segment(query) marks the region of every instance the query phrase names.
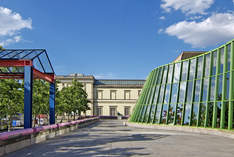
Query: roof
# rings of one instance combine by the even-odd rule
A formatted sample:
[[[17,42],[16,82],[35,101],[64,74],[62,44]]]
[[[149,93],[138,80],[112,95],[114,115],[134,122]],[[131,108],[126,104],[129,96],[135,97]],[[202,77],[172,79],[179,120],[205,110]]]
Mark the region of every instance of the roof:
[[[94,84],[97,85],[141,85],[143,86],[145,82],[145,80],[119,80],[115,79],[117,80],[111,79],[99,79],[95,80]]]
[[[47,53],[45,49],[0,49],[0,60],[3,61],[13,61],[28,60],[32,61],[33,65],[33,67],[43,73],[50,74],[54,74],[54,71],[50,61]],[[0,73],[7,73],[5,72],[12,73],[14,72],[19,73],[23,73],[23,68],[21,67],[14,67],[14,69],[10,68],[2,68],[0,69]]]
[[[186,59],[199,55],[204,53],[207,51],[184,51],[172,62],[174,62]]]

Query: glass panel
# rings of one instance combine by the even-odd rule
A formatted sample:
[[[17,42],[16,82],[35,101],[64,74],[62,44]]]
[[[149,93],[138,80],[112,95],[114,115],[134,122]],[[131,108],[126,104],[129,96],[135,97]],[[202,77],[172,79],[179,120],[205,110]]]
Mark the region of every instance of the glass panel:
[[[226,80],[225,78],[226,84],[226,91],[225,100],[228,100],[229,98],[229,84],[230,74],[229,71],[226,75]]]
[[[156,105],[152,105],[151,113],[149,114],[151,114],[150,118],[150,122],[153,122],[154,118],[155,111]]]
[[[215,87],[215,76],[211,77],[211,82],[210,95],[210,101],[214,101]]]
[[[141,111],[140,117],[140,121],[143,121],[145,112],[147,108],[147,105],[143,105],[143,107]]]
[[[177,109],[177,124],[180,124],[181,125],[182,116],[183,110],[183,105],[182,104],[178,104]]]
[[[191,104],[186,104],[185,108],[185,112],[184,125],[189,125],[190,117],[191,108]]]
[[[172,92],[171,99],[171,103],[176,103],[177,96],[178,84],[173,84],[172,87]]]
[[[185,99],[185,94],[186,86],[186,82],[181,82],[180,85],[180,89],[179,98],[179,102],[183,103]]]
[[[166,78],[167,74],[168,66],[165,66],[164,68],[163,77],[162,84],[165,84],[166,82]]]
[[[168,77],[168,81],[166,82],[171,83],[172,81],[172,74],[173,68],[173,64],[172,64],[170,65],[169,66],[169,70]]]
[[[165,85],[161,85],[160,94],[159,99],[159,103],[162,103],[164,94]]]
[[[179,82],[180,73],[180,69],[181,63],[176,63],[175,66],[174,73],[174,77],[173,81],[174,83]]]
[[[205,55],[205,77],[209,76],[210,74],[209,75],[210,71],[209,73],[210,69],[210,54],[206,54],[208,55]]]
[[[213,102],[209,102],[211,103],[208,103],[208,124],[207,124],[210,128],[212,126],[212,122],[213,112]]]
[[[162,71],[162,68],[157,69],[159,70],[159,73],[157,77],[157,84],[161,84]]]
[[[187,93],[186,102],[191,102],[192,97],[192,93],[193,81],[189,81],[188,84]]]
[[[222,87],[223,83],[222,85],[223,78],[223,75],[219,75],[218,78],[218,91],[216,100],[222,100]]]
[[[176,107],[175,104],[170,104],[169,109],[168,122],[169,123],[173,123],[175,112]]]
[[[164,103],[168,104],[169,100],[169,95],[170,97],[169,93],[170,95],[170,84],[167,84],[166,89],[165,98],[164,99]]]
[[[48,58],[47,59],[46,53],[41,53],[43,54],[39,55],[39,57],[41,61],[46,72],[47,73],[53,73],[52,67],[50,66]]]
[[[221,104],[222,106],[221,102],[218,102],[216,103],[217,107],[217,125],[216,123],[218,129],[220,126],[221,112]]]
[[[160,85],[158,85],[154,88],[156,88],[154,99],[153,104],[156,104],[157,102],[157,100],[159,93],[158,93]]]
[[[216,73],[216,67],[217,63],[216,65],[217,59],[217,51],[214,51],[213,54],[213,60],[212,71],[212,75],[215,75]]]
[[[181,81],[186,81],[187,79],[188,65],[188,61],[184,61],[183,63],[182,70],[182,74]]]
[[[44,73],[44,71],[41,64],[40,63],[38,59],[39,58],[35,58],[33,62],[34,68],[35,68],[40,71]]]
[[[147,105],[146,113],[145,114],[144,118],[144,122],[147,122],[148,119],[151,106],[152,105]]]
[[[221,48],[220,51],[220,64],[219,73],[223,73],[224,59],[224,48]]]
[[[195,87],[196,85],[195,90],[195,95],[194,102],[199,102],[200,94],[200,92],[201,80],[196,80],[196,84]]]
[[[230,71],[230,65],[231,51],[231,44],[228,44],[227,47],[227,71]]]
[[[202,68],[203,64],[202,65],[203,61],[203,57],[202,56],[198,58],[198,63],[197,67],[198,65],[197,70],[197,78],[201,78],[202,74],[202,72],[203,66]]]
[[[160,114],[162,106],[162,104],[158,104],[157,106],[156,117],[155,123],[156,122],[157,123],[161,123],[159,122],[160,118]]]
[[[166,124],[166,120],[167,116],[168,105],[166,104],[163,105],[162,118],[162,123]]]
[[[208,85],[209,79],[207,78],[202,81],[204,81],[203,84],[203,90],[202,95],[203,93],[202,97],[202,100],[203,102],[207,100],[207,95]]]
[[[192,125],[196,126],[197,122],[198,114],[198,104],[196,103],[193,104],[193,108],[192,121]]]
[[[206,108],[206,103],[201,103],[200,106],[201,104],[200,109],[200,114],[201,112],[200,119],[200,125],[203,126],[204,126],[205,122],[205,118]]]
[[[190,63],[189,77],[189,80],[193,80],[194,79],[196,67],[195,68],[196,64],[196,59],[192,59]]]

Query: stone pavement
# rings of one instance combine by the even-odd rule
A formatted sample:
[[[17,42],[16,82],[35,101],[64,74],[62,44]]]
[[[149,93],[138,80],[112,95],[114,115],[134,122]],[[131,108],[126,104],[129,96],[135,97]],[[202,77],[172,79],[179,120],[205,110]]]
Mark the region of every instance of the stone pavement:
[[[38,144],[36,144],[18,151],[9,154],[5,157],[61,157],[90,157],[94,156],[99,157],[103,157],[107,156],[110,157],[139,156],[168,157],[234,157],[234,139],[211,135],[203,135],[199,134],[165,130],[151,129],[136,128],[123,126],[123,121],[117,120],[103,120],[86,128],[79,129],[66,135],[60,136]]]

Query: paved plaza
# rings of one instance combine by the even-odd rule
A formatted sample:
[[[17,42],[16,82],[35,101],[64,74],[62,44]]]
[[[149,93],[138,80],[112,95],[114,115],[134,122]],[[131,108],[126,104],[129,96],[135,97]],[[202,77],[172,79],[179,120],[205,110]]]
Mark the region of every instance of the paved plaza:
[[[234,157],[234,140],[218,136],[208,135],[203,135],[192,133],[151,129],[131,128],[132,127],[123,126],[123,121],[117,120],[103,120],[86,128],[79,129],[66,135],[57,137],[41,143],[33,145],[24,149],[8,154],[7,157],[58,157],[88,157],[95,156],[99,157],[106,156],[110,157],[139,156],[170,157],[175,157]]]

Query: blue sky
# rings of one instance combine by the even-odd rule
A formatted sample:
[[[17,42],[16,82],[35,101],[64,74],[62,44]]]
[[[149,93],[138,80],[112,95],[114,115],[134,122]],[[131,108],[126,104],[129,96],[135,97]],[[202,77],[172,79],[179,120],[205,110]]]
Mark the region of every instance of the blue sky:
[[[171,62],[181,51],[192,50],[210,50],[234,38],[234,0],[129,0],[25,0],[0,0],[0,44],[7,48],[42,48],[46,49],[52,62],[54,68],[57,75],[75,73],[79,73],[95,75],[97,78],[136,79],[145,79],[150,71],[157,66]]]

